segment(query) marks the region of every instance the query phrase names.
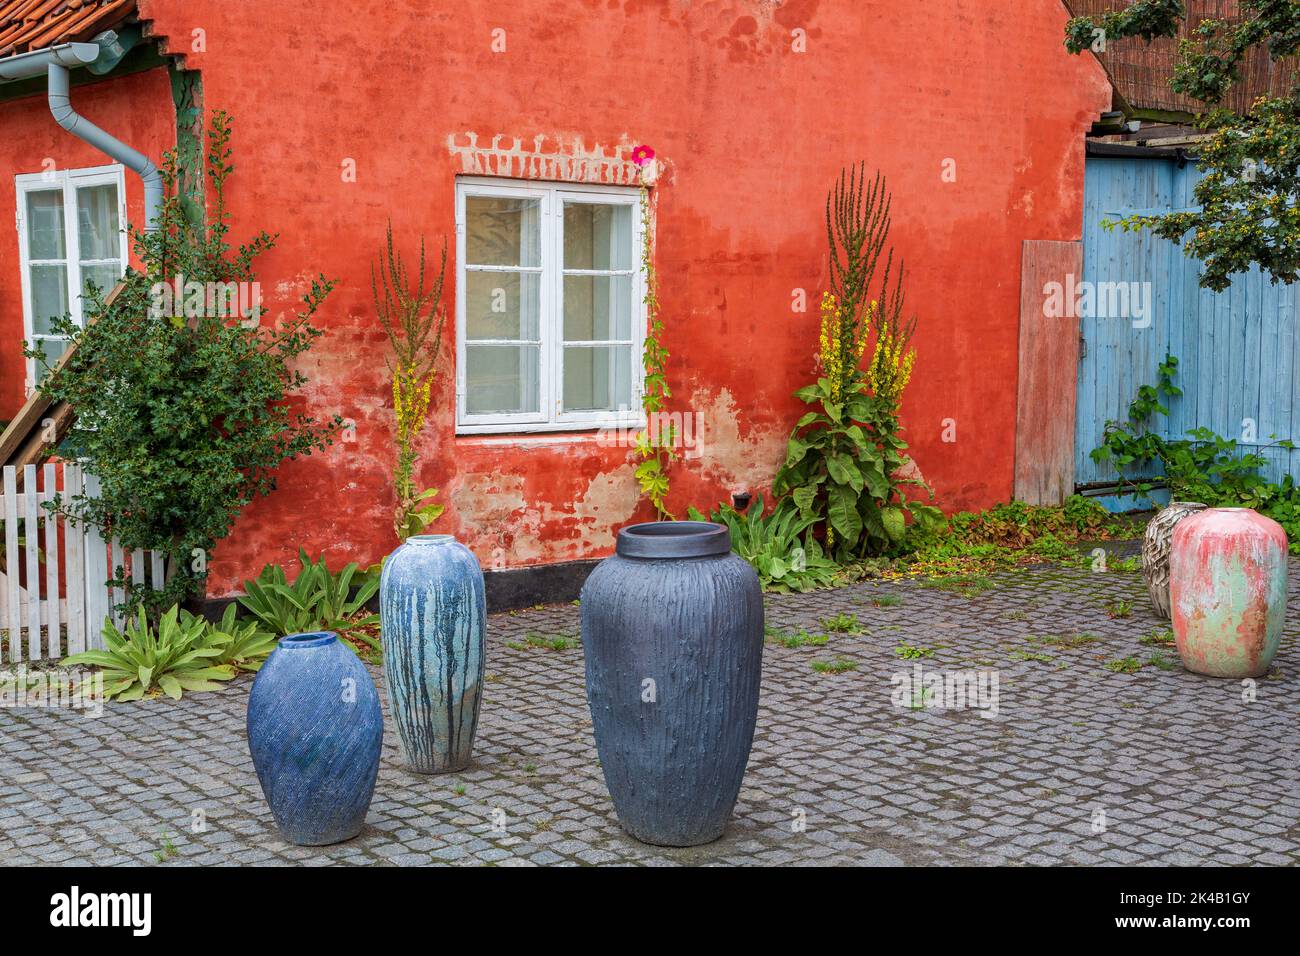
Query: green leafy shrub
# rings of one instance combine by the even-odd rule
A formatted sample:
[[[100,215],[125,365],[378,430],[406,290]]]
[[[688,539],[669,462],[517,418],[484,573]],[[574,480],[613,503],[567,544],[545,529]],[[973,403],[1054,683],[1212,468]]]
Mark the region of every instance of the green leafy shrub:
[[[1066,26],[1066,46],[1069,52],[1077,54],[1092,47],[1099,33],[1109,38],[1140,37],[1148,43],[1159,36],[1175,36],[1178,26],[1186,12],[1183,0],[1137,0],[1123,9],[1109,11],[1098,17],[1071,17]]]
[[[1089,453],[1095,462],[1111,464],[1119,474],[1119,489],[1144,497],[1155,507],[1159,507],[1150,494],[1156,484],[1154,479],[1129,477],[1125,472],[1156,465],[1175,500],[1198,501],[1213,507],[1249,507],[1281,523],[1289,538],[1291,552],[1300,554],[1300,491],[1292,475],[1285,475],[1279,483],[1271,482],[1259,472],[1270,463],[1259,451],[1241,452],[1235,440],[1227,439],[1206,428],[1193,428],[1181,439],[1165,439],[1155,428],[1156,415],[1169,416],[1166,402],[1183,394],[1174,382],[1179,360],[1168,354],[1158,367],[1156,385],[1141,385],[1124,422],[1108,421],[1105,425],[1101,444]],[[1290,439],[1277,439],[1268,446],[1291,450],[1297,446]]]
[[[321,333],[310,321],[335,283],[321,276],[313,280],[298,312],[273,325],[264,322],[260,303],[243,315],[232,314],[232,299],[219,300],[216,289],[235,290],[254,279],[253,260],[275,246],[275,237],[263,231],[232,250],[224,188],[231,170],[230,121],[217,111],[208,135],[209,222],[192,221],[176,188],[178,171],[174,152],[163,160],[165,194],[155,231],[131,233],[143,271],[129,268],[116,295],[106,298],[98,288],[88,293],[88,326],[80,329],[66,317],[52,321],[55,332],[71,337],[73,352],[61,368],[50,372],[39,350],[26,350],[48,370],[39,390],[50,399],[69,402],[78,416],[68,439],[102,485],[100,496],[55,500],[48,507],[114,533],[128,553],[141,548],[167,557],[168,581],[159,592],[133,582],[124,568],[113,568],[113,584],[124,591],[128,608],[144,605],[152,621],[163,609],[203,591],[209,557],[249,501],[273,492],[280,463],[325,447],[342,420],[322,424],[296,410],[291,401],[307,382],[297,361]],[[173,297],[162,292],[179,282],[184,292]]]
[[[232,636],[211,627],[206,620],[173,607],[161,615],[156,628],[151,625],[143,607],[121,632],[106,620],[103,632],[105,650],[89,650],[63,659],[64,666],[91,665],[104,670],[104,696],[124,701],[136,700],[160,692],[179,700],[184,692],[216,690],[237,674],[236,664],[220,662],[227,656]]]
[[[938,527],[915,532],[909,540],[913,550],[901,561],[911,572],[939,575],[986,573],[1027,563],[1048,562],[1076,564],[1081,560],[1080,543],[1139,536],[1140,532],[1132,522],[1110,513],[1095,500],[1072,495],[1062,506],[1036,506],[1017,501],[996,505],[983,512],[963,512],[952,515]]]
[[[313,563],[304,550],[299,548],[301,570],[291,585],[288,581],[283,568],[278,565],[266,565],[257,579],[244,581],[246,595],[238,600],[262,625],[277,637],[298,633],[321,631],[348,631],[354,636],[363,635],[360,629],[378,623],[378,614],[362,614],[365,605],[378,590],[380,580],[375,576],[366,576],[353,595],[351,585],[358,568],[357,563],[349,563],[337,574],[330,573],[324,557]],[[373,651],[382,648],[378,640],[367,634],[361,638]]]
[[[788,442],[786,458],[773,483],[774,494],[787,494],[811,525],[826,524],[833,555],[843,563],[864,556],[902,551],[907,532],[909,515],[925,531],[942,523],[942,513],[934,506],[903,497],[902,487],[920,482],[896,477],[908,461],[903,453],[906,446],[885,406],[861,389],[839,402],[832,399],[830,383],[825,378],[796,392],[796,397],[816,408],[800,418]]]
[[[784,592],[803,592],[833,584],[839,572],[838,565],[826,556],[818,543],[807,531],[816,521],[816,517],[803,515],[791,499],[779,501],[770,514],[764,515],[765,505],[762,495],[758,495],[745,515],[724,504],[706,517],[694,507],[688,509],[688,519],[699,521],[710,520],[727,526],[731,533],[732,549],[754,567],[765,590]]]
[[[953,537],[970,544],[993,544],[1006,547],[1023,548],[1049,536],[1060,541],[1093,541],[1132,536],[1133,526],[1114,515],[1093,499],[1072,494],[1062,506],[1037,506],[1018,501],[995,505],[984,512],[965,512],[952,515],[949,524]]]

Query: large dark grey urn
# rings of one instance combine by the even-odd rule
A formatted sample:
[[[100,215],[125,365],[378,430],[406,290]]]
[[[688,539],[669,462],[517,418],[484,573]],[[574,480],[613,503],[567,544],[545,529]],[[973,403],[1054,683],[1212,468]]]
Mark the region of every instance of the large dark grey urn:
[[[602,562],[587,579],[581,594],[582,639],[586,663],[586,681],[595,739],[608,789],[621,824],[635,838],[654,845],[691,846],[719,839],[734,808],[750,752],[757,715],[764,635],[762,594],[757,574],[745,560],[731,553],[730,531],[720,524],[687,521],[638,524],[620,530],[615,555]]]

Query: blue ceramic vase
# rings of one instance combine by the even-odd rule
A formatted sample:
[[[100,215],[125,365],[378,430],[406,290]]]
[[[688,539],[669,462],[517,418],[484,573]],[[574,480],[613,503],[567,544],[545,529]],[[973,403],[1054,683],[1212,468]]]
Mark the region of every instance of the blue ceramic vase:
[[[629,526],[619,531],[615,555],[602,562],[587,579],[581,594],[582,640],[586,664],[586,684],[595,740],[607,786],[620,822],[633,837],[654,845],[689,846],[710,842],[721,837],[739,794],[754,735],[761,675],[764,610],[759,580],[751,565],[732,552],[728,528],[705,522],[659,522]]]
[[[249,747],[261,786],[279,829],[287,841],[304,846],[328,845],[352,838],[362,830],[377,778],[382,741],[383,719],[377,690],[364,664],[329,631],[285,636],[258,672],[248,702],[247,731]]]
[[[391,716],[397,727],[404,757],[412,770],[421,773],[442,773],[463,770],[470,761],[480,704],[485,655],[485,592],[482,571],[472,552],[449,535],[414,535],[392,553],[384,563],[380,588],[380,612],[387,694]]]

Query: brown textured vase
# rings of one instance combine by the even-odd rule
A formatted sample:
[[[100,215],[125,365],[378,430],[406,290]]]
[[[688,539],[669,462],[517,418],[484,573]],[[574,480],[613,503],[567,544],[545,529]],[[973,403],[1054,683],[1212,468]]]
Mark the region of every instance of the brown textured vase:
[[[1148,522],[1143,538],[1142,553],[1142,572],[1154,611],[1161,619],[1169,620],[1171,613],[1169,564],[1174,528],[1185,517],[1206,509],[1207,505],[1197,502],[1172,502]]]

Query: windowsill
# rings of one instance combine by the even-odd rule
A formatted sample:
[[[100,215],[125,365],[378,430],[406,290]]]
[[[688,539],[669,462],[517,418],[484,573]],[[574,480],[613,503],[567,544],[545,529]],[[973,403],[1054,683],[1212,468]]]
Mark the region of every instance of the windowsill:
[[[459,425],[454,436],[457,443],[484,445],[571,445],[577,443],[629,448],[635,446],[635,437],[647,426],[644,418],[640,419],[596,424],[578,423],[499,425]]]

